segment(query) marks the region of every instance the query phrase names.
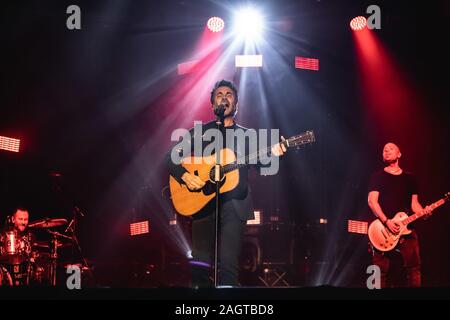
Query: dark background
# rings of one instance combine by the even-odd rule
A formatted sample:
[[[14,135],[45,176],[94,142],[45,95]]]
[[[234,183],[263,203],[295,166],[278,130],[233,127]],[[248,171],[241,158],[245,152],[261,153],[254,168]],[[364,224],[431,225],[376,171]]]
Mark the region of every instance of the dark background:
[[[143,285],[137,280],[147,269],[158,278],[148,283],[165,284],[175,282],[171,271],[164,272],[161,264],[168,265],[168,255],[182,255],[183,249],[175,243],[167,222],[174,214],[162,191],[168,180],[162,158],[170,145],[170,132],[183,125],[177,121],[177,99],[183,78],[176,73],[177,64],[188,60],[209,16],[220,15],[228,23],[231,19],[230,9],[239,1],[187,1],[27,1],[3,3],[0,22],[1,52],[0,135],[21,138],[21,152],[17,155],[0,150],[0,219],[4,220],[18,204],[29,207],[32,220],[44,217],[72,219],[74,205],[80,207],[86,216],[79,219],[78,234],[84,255],[100,270],[114,270],[109,277],[98,275],[99,283],[112,286]],[[417,174],[421,187],[420,199],[423,205],[436,201],[449,189],[448,114],[448,22],[450,7],[447,2],[378,1],[382,15],[382,27],[376,34],[422,101],[422,113],[426,115],[420,126],[400,123],[404,131],[377,131],[367,126],[367,106],[363,103],[353,41],[349,23],[352,16],[363,15],[370,1],[257,1],[258,6],[266,8],[268,22],[282,27],[266,34],[265,40],[274,46],[278,55],[264,55],[264,69],[248,69],[246,81],[230,66],[233,79],[241,85],[238,123],[253,128],[278,128],[285,137],[313,128],[317,139],[316,143],[297,152],[289,152],[282,161],[279,175],[260,178],[255,171],[250,177],[256,209],[261,209],[264,217],[279,216],[281,226],[287,227],[299,240],[296,249],[301,257],[308,256],[315,262],[308,265],[309,285],[331,284],[341,286],[364,285],[354,279],[356,273],[363,278],[367,256],[366,237],[347,234],[347,219],[368,220],[367,183],[371,172],[382,167],[381,152],[384,142],[395,141],[403,150],[402,167]],[[421,237],[424,286],[450,286],[449,209],[444,205],[430,220],[416,223]],[[320,72],[293,69],[295,55],[320,58]],[[66,8],[72,4],[80,5],[82,15],[82,30],[68,30]],[[131,239],[128,235],[130,222],[150,218],[151,234]],[[197,96],[206,106],[212,83]],[[279,252],[287,250],[282,241],[273,241]],[[327,218],[328,225],[318,225],[319,218]],[[276,238],[279,233],[272,230],[268,236]]]

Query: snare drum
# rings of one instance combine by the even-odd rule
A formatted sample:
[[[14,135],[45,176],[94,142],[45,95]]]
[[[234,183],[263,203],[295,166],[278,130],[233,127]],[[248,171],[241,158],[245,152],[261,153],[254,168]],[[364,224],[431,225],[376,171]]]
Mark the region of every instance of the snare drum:
[[[30,234],[22,236],[19,236],[15,230],[7,231],[1,234],[0,239],[0,263],[19,264],[27,260],[31,252],[31,245]]]

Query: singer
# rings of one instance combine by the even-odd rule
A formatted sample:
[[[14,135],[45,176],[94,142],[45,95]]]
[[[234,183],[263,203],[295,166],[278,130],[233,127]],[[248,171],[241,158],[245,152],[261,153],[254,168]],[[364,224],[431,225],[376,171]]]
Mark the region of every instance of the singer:
[[[246,221],[254,218],[251,194],[248,185],[248,166],[239,169],[239,184],[234,190],[220,195],[219,200],[219,245],[218,284],[222,286],[239,286],[239,266],[238,262]],[[214,221],[215,204],[213,200],[210,204],[192,217],[192,284],[193,288],[202,287],[208,287],[212,285],[210,274],[214,261],[215,228]],[[250,130],[237,124],[235,120],[238,110],[238,93],[234,84],[226,79],[216,82],[211,92],[210,100],[213,114],[218,119],[207,123],[202,126],[202,136],[205,131],[219,127],[223,137],[222,146],[230,147],[238,157],[243,151],[248,153],[249,146],[238,145],[243,142],[235,138],[233,143],[227,143],[227,135],[224,131],[235,130]],[[169,173],[178,181],[185,184],[191,190],[201,190],[205,183],[197,176],[188,172],[184,167],[173,162],[171,156],[173,152],[179,153],[183,150],[174,150],[176,146],[167,153],[167,164]],[[284,146],[276,143],[271,150],[273,156],[281,156],[286,150]],[[191,139],[189,143],[191,154],[194,154],[194,140],[199,138],[192,128],[189,133]],[[202,153],[210,141],[202,141]],[[190,154],[180,154],[180,157],[186,157]]]

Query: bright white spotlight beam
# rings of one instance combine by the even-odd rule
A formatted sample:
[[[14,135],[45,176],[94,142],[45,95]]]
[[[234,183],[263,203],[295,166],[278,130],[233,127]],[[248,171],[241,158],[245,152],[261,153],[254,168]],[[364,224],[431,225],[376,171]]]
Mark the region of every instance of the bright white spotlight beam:
[[[263,60],[263,56],[261,55],[236,55],[235,58],[235,67],[262,67]]]
[[[235,20],[235,33],[247,39],[252,40],[256,39],[261,36],[263,28],[263,20],[261,14],[257,10],[250,8],[246,8],[237,12]]]

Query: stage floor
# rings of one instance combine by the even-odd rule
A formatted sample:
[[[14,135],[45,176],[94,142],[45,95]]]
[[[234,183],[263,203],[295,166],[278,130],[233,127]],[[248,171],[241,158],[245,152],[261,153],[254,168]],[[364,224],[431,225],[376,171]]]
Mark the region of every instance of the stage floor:
[[[264,287],[210,288],[193,289],[189,288],[138,288],[134,289],[128,288],[124,289],[118,288],[83,288],[70,290],[66,288],[58,287],[0,287],[0,299],[40,299],[62,300],[83,299],[108,300],[160,300],[183,301],[225,301],[256,302],[308,300],[343,300],[347,299],[356,300],[377,300],[430,299],[450,299],[450,287],[418,288],[398,288],[375,290],[359,288],[343,288],[326,286],[318,287],[282,287],[274,288]]]

